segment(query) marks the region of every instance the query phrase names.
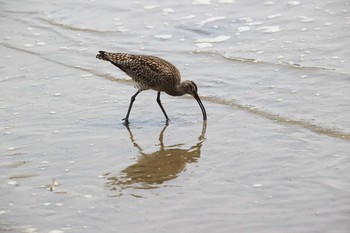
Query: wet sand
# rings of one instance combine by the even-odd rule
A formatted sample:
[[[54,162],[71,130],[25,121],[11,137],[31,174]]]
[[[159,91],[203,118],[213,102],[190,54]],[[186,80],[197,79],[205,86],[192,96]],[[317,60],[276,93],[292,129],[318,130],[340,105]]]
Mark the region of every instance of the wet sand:
[[[2,2],[0,51],[2,55],[0,86],[1,143],[0,182],[0,232],[234,232],[347,232],[349,228],[350,152],[350,125],[348,48],[343,46],[348,37],[349,5],[339,1],[324,3],[312,3],[293,1],[286,3],[267,1],[254,6],[250,0],[244,3],[232,1],[197,1],[175,4],[155,2],[128,3],[117,5],[107,2],[79,1],[75,3]],[[95,59],[96,52],[102,49],[158,55],[168,59],[180,69],[183,79],[195,80],[209,119],[203,124],[200,108],[192,96],[172,97],[162,94],[162,102],[171,120],[168,126],[156,102],[156,92],[146,91],[138,96],[131,113],[129,128],[122,124],[131,96],[136,91],[128,77],[110,64]],[[142,23],[137,20],[138,16],[144,16]]]

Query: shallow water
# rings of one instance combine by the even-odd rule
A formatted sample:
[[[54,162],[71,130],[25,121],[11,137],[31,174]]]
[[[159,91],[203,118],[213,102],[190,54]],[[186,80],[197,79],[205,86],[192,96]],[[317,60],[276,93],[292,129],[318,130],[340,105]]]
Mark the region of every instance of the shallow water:
[[[1,27],[0,48],[2,55],[0,86],[1,141],[0,232],[234,232],[349,232],[350,153],[349,48],[350,3],[346,1],[274,1],[195,0],[173,2],[153,1],[136,1],[121,3],[106,1],[60,1],[55,3],[36,1],[1,1],[0,20]],[[131,114],[129,129],[122,124],[131,95],[136,92],[129,78],[110,64],[94,59],[98,50],[115,51],[158,55],[170,61],[180,69],[183,79],[195,80],[208,114],[208,122],[203,125],[200,107],[191,97],[172,97],[162,94],[162,102],[171,120],[167,126],[155,100],[156,92],[143,92],[138,96]]]

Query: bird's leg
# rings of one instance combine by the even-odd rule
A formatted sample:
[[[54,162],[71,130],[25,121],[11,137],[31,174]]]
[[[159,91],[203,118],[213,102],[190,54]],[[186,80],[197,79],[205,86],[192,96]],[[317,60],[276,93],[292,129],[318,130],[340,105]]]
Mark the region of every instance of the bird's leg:
[[[166,119],[167,124],[169,120],[169,119],[161,103],[160,97],[160,93],[162,92],[158,91],[157,98],[157,102],[161,109]]]
[[[143,90],[138,90],[131,98],[131,99],[128,110],[126,117],[122,119],[126,122],[124,123],[127,124],[129,123],[129,117],[134,100],[135,102],[136,96]]]

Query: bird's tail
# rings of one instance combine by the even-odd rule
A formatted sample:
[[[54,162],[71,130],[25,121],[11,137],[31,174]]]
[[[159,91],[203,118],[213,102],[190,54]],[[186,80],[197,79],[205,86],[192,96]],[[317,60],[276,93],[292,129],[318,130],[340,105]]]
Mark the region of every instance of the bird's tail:
[[[109,61],[110,62],[116,65],[124,62],[124,63],[129,59],[133,57],[133,55],[122,53],[112,53],[103,51],[99,51],[99,54],[96,55],[96,58],[103,60]]]
[[[110,60],[110,55],[109,55],[110,53],[103,51],[99,51],[99,54],[96,55],[96,58],[103,60],[110,61],[111,59]]]

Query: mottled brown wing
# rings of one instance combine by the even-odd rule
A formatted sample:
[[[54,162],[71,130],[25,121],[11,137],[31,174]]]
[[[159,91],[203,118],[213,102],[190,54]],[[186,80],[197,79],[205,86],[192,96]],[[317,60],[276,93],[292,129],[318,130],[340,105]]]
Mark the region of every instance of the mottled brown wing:
[[[122,70],[127,74],[134,80],[137,87],[144,90],[148,89],[152,89],[160,91],[166,91],[166,89],[174,86],[180,83],[180,74],[178,70],[175,66],[161,58],[153,56],[141,55],[136,55],[121,53],[111,53],[100,51],[100,54],[97,55],[97,58],[109,61],[116,66]]]

